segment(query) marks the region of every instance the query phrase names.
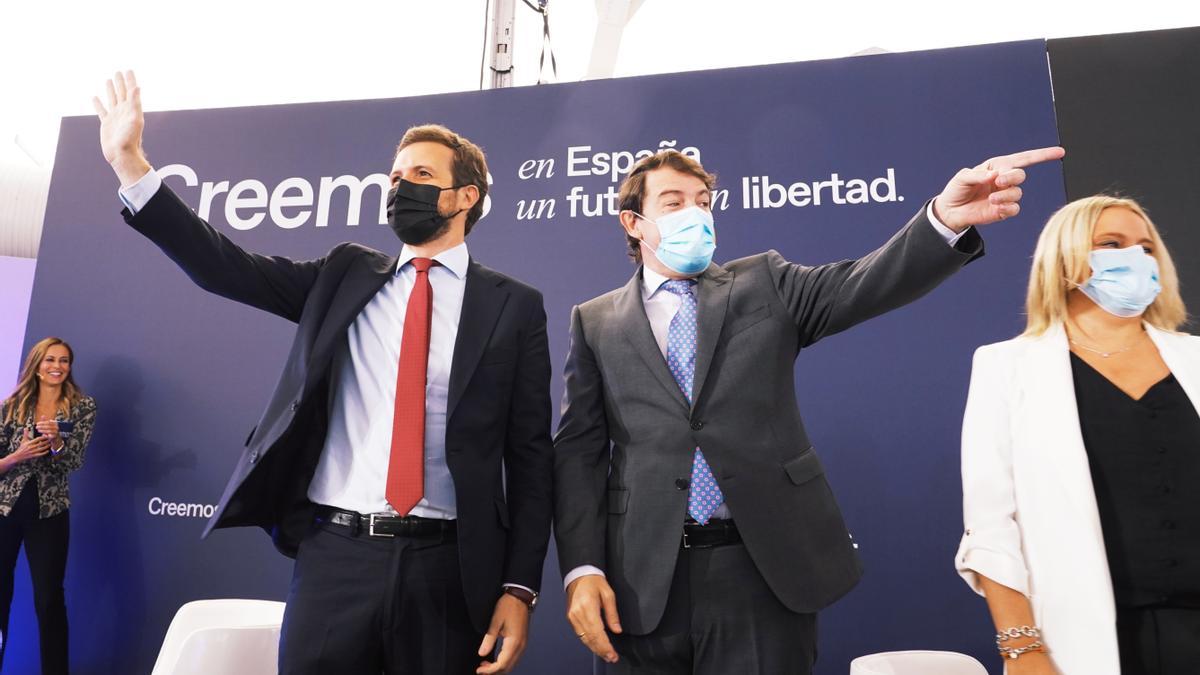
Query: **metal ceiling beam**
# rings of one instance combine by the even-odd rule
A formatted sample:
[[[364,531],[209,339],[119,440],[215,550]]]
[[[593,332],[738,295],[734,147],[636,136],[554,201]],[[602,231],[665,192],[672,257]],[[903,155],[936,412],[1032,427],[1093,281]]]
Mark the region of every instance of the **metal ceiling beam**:
[[[612,77],[624,29],[629,21],[643,4],[645,0],[595,0],[597,15],[597,25],[588,67],[584,79],[600,79]]]

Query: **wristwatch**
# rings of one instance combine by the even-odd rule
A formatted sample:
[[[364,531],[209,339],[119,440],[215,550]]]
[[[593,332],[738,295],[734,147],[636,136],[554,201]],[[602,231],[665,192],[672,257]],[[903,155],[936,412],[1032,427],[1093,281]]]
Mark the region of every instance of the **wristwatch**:
[[[538,602],[539,594],[520,587],[510,586],[505,586],[503,593],[513,596],[526,604],[531,613],[536,607]]]

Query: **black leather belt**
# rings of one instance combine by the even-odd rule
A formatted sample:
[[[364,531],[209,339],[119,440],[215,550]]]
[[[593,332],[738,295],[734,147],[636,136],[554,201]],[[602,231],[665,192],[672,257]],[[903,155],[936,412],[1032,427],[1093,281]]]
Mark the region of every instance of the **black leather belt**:
[[[685,522],[681,545],[682,549],[709,548],[740,543],[742,539],[734,521],[713,519],[704,525],[693,522]]]
[[[454,536],[456,532],[456,520],[433,519],[414,516],[402,516],[383,514],[362,514],[326,506],[318,506],[315,518],[319,524],[332,524],[351,528],[354,535],[364,534],[375,537],[417,537]]]

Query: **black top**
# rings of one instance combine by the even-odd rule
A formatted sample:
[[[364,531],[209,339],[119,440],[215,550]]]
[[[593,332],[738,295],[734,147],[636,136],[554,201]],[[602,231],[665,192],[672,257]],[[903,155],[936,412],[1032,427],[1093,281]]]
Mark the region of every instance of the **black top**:
[[[1172,373],[1155,384],[1138,400],[1133,399],[1074,353],[1070,354],[1082,434],[1088,456],[1117,604],[1121,608],[1156,606],[1200,607],[1200,415]]]

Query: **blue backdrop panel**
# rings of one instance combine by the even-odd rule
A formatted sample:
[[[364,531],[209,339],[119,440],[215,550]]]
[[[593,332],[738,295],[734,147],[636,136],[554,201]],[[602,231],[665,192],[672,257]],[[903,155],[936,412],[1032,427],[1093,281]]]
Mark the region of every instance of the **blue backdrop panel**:
[[[888,239],[958,169],[996,154],[1057,143],[1043,41],[970,48],[402,99],[148,114],[145,147],[174,190],[247,249],[299,258],[317,257],[345,239],[396,252],[400,245],[380,217],[381,188],[345,186],[385,175],[403,129],[429,120],[445,124],[485,146],[494,182],[489,211],[468,240],[473,257],[545,291],[555,369],[563,362],[570,307],[624,282],[633,271],[609,198],[636,153],[673,145],[697,155],[721,180],[717,198],[718,262],[774,247],[797,262],[816,263],[864,254]],[[99,153],[95,118],[64,119],[25,345],[47,334],[62,335],[77,346],[76,377],[100,403],[99,423],[84,468],[73,480],[72,545],[67,581],[74,664],[80,673],[148,673],[173,612],[190,599],[221,597],[283,598],[291,566],[258,530],[225,530],[201,543],[204,506],[214,504],[283,364],[291,324],[199,291],[162,254],[121,222],[114,178]],[[958,434],[973,348],[1017,333],[1028,260],[1039,225],[1064,200],[1060,169],[1057,165],[1031,169],[1021,217],[986,229],[987,255],[922,301],[819,344],[799,356],[797,385],[805,418],[867,565],[865,581],[822,617],[819,673],[842,674],[855,654],[902,648],[952,648],[992,660],[987,611],[953,573],[952,558],[961,528]],[[562,616],[562,596],[553,555],[523,672],[585,674],[591,665]],[[36,660],[32,611],[19,594],[13,617],[11,673]]]

